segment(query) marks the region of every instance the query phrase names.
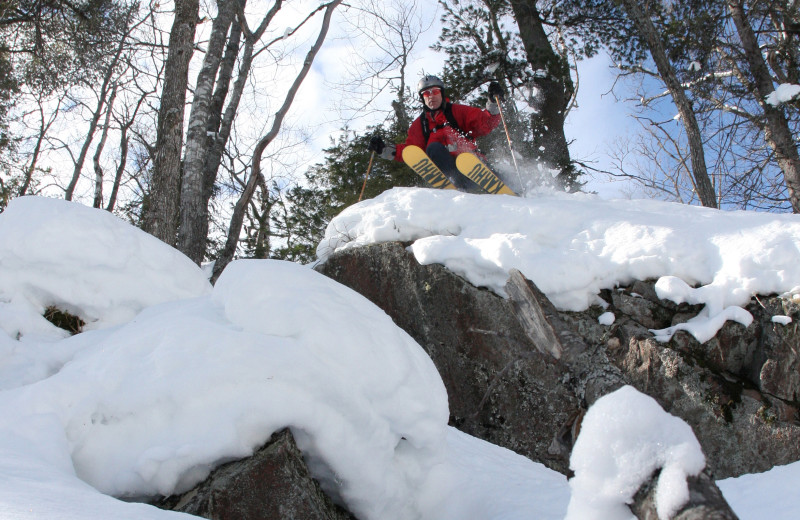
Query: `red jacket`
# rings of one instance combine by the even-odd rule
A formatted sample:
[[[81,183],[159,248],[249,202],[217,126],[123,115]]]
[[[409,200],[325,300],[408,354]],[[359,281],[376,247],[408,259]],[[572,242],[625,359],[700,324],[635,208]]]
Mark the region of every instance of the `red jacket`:
[[[414,120],[409,129],[407,138],[405,142],[397,145],[395,160],[402,161],[402,151],[405,146],[415,145],[425,150],[427,145],[434,142],[442,142],[454,156],[464,152],[475,152],[477,147],[473,139],[466,138],[450,126],[442,109],[434,111],[428,111]],[[474,138],[486,136],[500,123],[501,115],[492,115],[486,110],[459,104],[452,104],[452,114],[461,131]],[[421,118],[426,117],[431,131],[427,144],[424,136]],[[449,99],[444,101],[449,104]]]

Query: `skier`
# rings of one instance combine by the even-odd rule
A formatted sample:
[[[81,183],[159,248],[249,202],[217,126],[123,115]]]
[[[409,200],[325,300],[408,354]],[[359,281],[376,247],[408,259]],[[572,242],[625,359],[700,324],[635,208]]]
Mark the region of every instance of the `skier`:
[[[418,92],[423,105],[423,113],[412,122],[405,142],[399,145],[387,144],[378,136],[372,136],[367,150],[378,153],[384,159],[402,161],[402,149],[409,145],[419,146],[460,191],[477,192],[482,191],[476,184],[459,172],[456,166],[455,157],[461,152],[477,152],[476,138],[489,134],[499,123],[501,119],[499,108],[494,99],[504,100],[504,93],[498,82],[491,82],[488,88],[489,97],[485,110],[465,105],[451,103],[446,96],[444,83],[437,76],[427,75],[418,82]]]

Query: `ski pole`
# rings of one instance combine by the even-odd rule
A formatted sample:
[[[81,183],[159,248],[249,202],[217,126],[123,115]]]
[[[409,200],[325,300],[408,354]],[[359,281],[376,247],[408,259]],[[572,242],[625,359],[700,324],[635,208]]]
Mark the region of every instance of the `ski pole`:
[[[375,155],[375,151],[372,151],[368,165],[363,185],[362,184],[362,189],[359,196],[358,201],[359,202],[362,200],[368,177],[372,167],[373,161]]]
[[[499,110],[503,124],[509,147],[511,155],[520,184],[521,189],[522,187],[522,182],[519,168],[518,167],[510,135],[504,115],[503,111],[501,107],[499,96],[495,96],[495,100]]]

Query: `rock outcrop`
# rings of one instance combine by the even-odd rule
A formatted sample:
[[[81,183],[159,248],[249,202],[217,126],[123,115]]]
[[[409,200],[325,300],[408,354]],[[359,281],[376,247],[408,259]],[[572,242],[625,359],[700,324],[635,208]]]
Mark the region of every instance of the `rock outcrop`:
[[[716,479],[764,471],[774,466],[800,460],[800,443],[796,442],[800,429],[797,394],[797,379],[800,374],[797,355],[800,338],[796,325],[800,317],[800,305],[778,297],[756,298],[746,308],[755,318],[749,327],[728,321],[714,338],[702,345],[686,332],[680,331],[667,344],[656,341],[649,329],[674,325],[696,314],[701,308],[658,300],[651,283],[637,282],[629,288],[605,293],[618,319],[609,327],[599,326],[591,311],[567,316],[573,327],[583,330],[587,342],[604,346],[609,361],[623,372],[628,383],[653,397],[669,412],[682,418],[691,425],[707,456],[712,473]],[[788,326],[771,321],[775,315],[792,316],[794,321]]]
[[[755,298],[748,308],[755,320],[748,328],[729,321],[715,338],[703,345],[683,331],[666,344],[656,341],[650,329],[664,328],[682,322],[699,313],[701,307],[662,301],[656,295],[653,283],[641,282],[601,294],[609,306],[577,313],[561,312],[520,272],[512,273],[506,288],[508,299],[473,286],[440,265],[421,266],[401,243],[387,243],[338,252],[316,269],[359,292],[378,305],[425,348],[441,373],[449,394],[452,425],[472,435],[515,451],[569,476],[570,447],[579,433],[582,414],[598,398],[628,383],[657,400],[665,410],[690,423],[707,457],[707,470],[692,483],[692,498],[680,518],[735,518],[712,480],[762,471],[778,465],[800,460],[800,414],[798,410],[798,360],[800,305],[777,297]],[[652,510],[646,489],[639,494],[633,508],[640,518],[651,517]],[[617,318],[610,327],[597,322],[600,313],[611,311]],[[786,326],[771,320],[776,314],[791,317],[794,325]]]
[[[690,497],[686,504],[677,511],[671,520],[734,520],[738,518],[724,499],[721,492],[707,473],[703,472],[697,477],[687,478]],[[655,479],[651,478],[639,490],[633,500],[630,508],[637,518],[643,520],[660,520],[657,512]]]
[[[162,508],[184,512],[213,520],[280,520],[291,519],[326,520],[351,520],[355,518],[336,505],[325,495],[316,481],[312,478],[290,431],[286,429],[274,434],[266,444],[249,458],[231,462],[219,467],[202,483],[193,489],[181,495],[166,498],[155,505]]]
[[[339,252],[317,270],[358,291],[378,305],[427,350],[443,377],[450,398],[451,424],[468,433],[513,450],[568,475],[569,450],[583,411],[600,397],[626,383],[655,398],[665,410],[690,423],[706,454],[710,473],[716,479],[757,472],[800,459],[800,422],[797,393],[800,306],[779,298],[758,298],[748,308],[755,318],[750,328],[728,322],[714,339],[703,345],[682,331],[666,344],[656,341],[649,329],[669,326],[694,316],[701,307],[658,300],[652,283],[642,282],[600,295],[609,303],[608,309],[593,308],[581,313],[558,312],[546,297],[520,275],[510,278],[507,299],[473,286],[440,265],[420,266],[401,243],[386,243]],[[597,323],[599,314],[610,310],[617,316],[611,327]],[[771,321],[778,314],[794,318],[789,327]]]
[[[450,423],[464,432],[512,450],[569,476],[569,456],[585,411],[599,398],[627,383],[656,399],[665,410],[685,420],[693,429],[707,457],[707,470],[689,481],[690,500],[675,517],[684,520],[699,518],[736,519],[713,481],[800,460],[800,362],[798,358],[800,305],[777,297],[756,297],[746,309],[755,317],[749,328],[729,321],[714,338],[702,345],[686,332],[678,332],[667,344],[656,341],[650,329],[666,328],[693,317],[702,307],[663,301],[656,296],[653,283],[643,281],[600,294],[609,306],[580,312],[561,312],[521,273],[512,271],[506,288],[508,299],[474,286],[440,265],[421,266],[401,243],[386,243],[336,252],[317,270],[364,295],[387,313],[426,350],[437,367],[449,394]],[[206,482],[182,496],[169,498],[160,505],[210,518],[264,519],[281,518],[353,518],[328,500],[310,476],[289,432],[283,431],[251,458],[218,468]],[[653,501],[655,475],[638,491],[631,508],[638,518],[657,518]],[[600,325],[598,317],[609,310],[616,318],[612,325]],[[772,321],[773,316],[788,316],[789,320]]]
[[[570,379],[569,368],[540,353],[525,334],[507,301],[486,290],[476,288],[440,265],[421,266],[399,243],[387,243],[349,250],[332,256],[318,271],[352,288],[372,301],[386,312],[427,351],[440,373],[448,392],[451,425],[469,434],[520,453],[563,473],[568,472],[568,461],[560,451],[550,452],[553,434],[579,412],[583,403],[566,382]]]

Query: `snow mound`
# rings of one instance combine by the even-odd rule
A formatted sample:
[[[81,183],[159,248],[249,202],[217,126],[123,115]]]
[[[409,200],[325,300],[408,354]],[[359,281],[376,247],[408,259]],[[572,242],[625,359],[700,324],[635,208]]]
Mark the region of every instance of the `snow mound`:
[[[656,489],[656,508],[660,519],[670,518],[690,498],[686,478],[700,473],[705,466],[705,459],[700,446],[689,425],[682,420],[665,412],[655,400],[628,385],[599,399],[590,407],[583,420],[580,433],[571,454],[570,467],[576,474],[570,482],[572,494],[565,520],[583,520],[593,518],[607,520],[629,520],[633,518],[628,506],[638,489],[657,469],[661,469]]]
[[[27,196],[13,199],[0,217],[0,302],[12,302],[19,308],[28,308],[35,316],[51,305],[80,316],[87,324],[86,329],[98,329],[126,322],[145,307],[163,302],[207,294],[211,287],[203,272],[183,254],[108,212],[61,200]],[[36,326],[19,326],[18,333],[41,332],[46,326]],[[13,336],[13,332],[3,328]]]
[[[277,261],[238,261],[228,266],[211,295],[148,307],[131,322],[114,329],[86,333],[63,341],[80,343],[71,361],[55,374],[23,389],[2,393],[0,416],[26,435],[48,436],[51,440],[40,444],[67,446],[76,475],[105,494],[132,498],[183,492],[206,477],[215,464],[251,455],[272,433],[289,425],[322,486],[362,518],[411,518],[418,515],[413,497],[444,444],[448,417],[447,396],[440,377],[425,352],[367,299],[304,266]],[[64,454],[51,453],[46,458],[63,467]],[[42,416],[51,417],[46,428],[34,428]]]
[[[331,221],[316,251],[321,262],[336,251],[383,241],[411,241],[410,250],[422,265],[439,263],[478,286],[486,287],[503,296],[509,270],[515,267],[536,284],[560,310],[580,311],[600,302],[599,291],[641,280],[669,277],[682,283],[659,282],[661,298],[685,298],[690,291],[693,301],[707,305],[704,313],[687,328],[702,342],[713,336],[728,318],[744,323],[753,318],[741,307],[755,294],[795,294],[800,292],[800,215],[713,210],[708,208],[648,200],[605,200],[586,194],[542,194],[534,198],[491,195],[472,195],[452,191],[420,188],[394,188],[373,199],[351,206]],[[657,332],[659,339],[668,340],[677,328]]]
[[[419,518],[418,494],[430,468],[443,458],[449,412],[445,388],[431,360],[420,346],[369,300],[306,267],[286,262],[245,260],[231,263],[212,289],[200,268],[174,249],[104,211],[54,199],[27,197],[14,200],[0,217],[0,325],[5,333],[0,333],[0,468],[23,494],[41,492],[41,485],[24,485],[28,474],[49,475],[42,481],[84,497],[91,493],[85,483],[107,495],[134,499],[183,492],[202,480],[220,463],[249,456],[278,430],[290,427],[313,473],[329,494],[364,519]],[[89,331],[70,337],[40,317],[43,307],[53,305],[89,320]],[[135,510],[94,492],[97,510],[126,510],[119,517],[136,516]]]

